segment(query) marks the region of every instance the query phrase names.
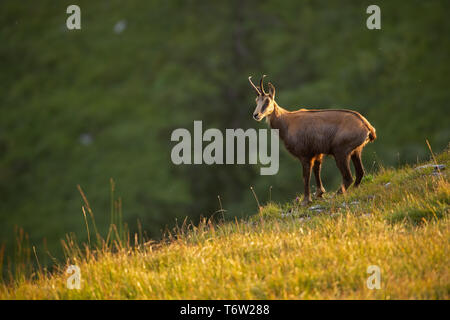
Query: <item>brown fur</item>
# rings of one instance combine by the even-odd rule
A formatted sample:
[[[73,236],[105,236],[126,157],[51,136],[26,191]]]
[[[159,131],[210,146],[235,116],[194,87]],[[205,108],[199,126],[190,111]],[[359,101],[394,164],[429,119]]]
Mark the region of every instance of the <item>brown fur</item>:
[[[305,204],[311,202],[311,198],[309,185],[311,172],[314,171],[317,188],[316,196],[320,198],[325,191],[320,176],[321,167],[324,155],[333,155],[343,178],[343,182],[339,192],[345,192],[353,182],[353,178],[350,169],[349,163],[351,158],[356,172],[355,188],[359,185],[364,175],[364,169],[361,159],[362,148],[368,143],[376,139],[376,130],[362,115],[355,111],[342,109],[302,109],[290,112],[280,107],[275,101],[275,88],[269,83],[270,93],[266,94],[260,84],[260,95],[257,99],[257,107],[253,117],[259,121],[266,115],[271,128],[279,130],[279,136],[290,153],[301,161],[303,168],[303,173],[305,196],[303,201]],[[271,104],[264,113],[261,107],[267,98],[271,98]]]

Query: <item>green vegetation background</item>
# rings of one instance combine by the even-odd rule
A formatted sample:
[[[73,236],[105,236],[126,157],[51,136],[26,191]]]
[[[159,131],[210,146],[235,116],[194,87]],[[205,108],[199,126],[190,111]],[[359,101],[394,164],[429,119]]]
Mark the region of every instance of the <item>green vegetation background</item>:
[[[247,82],[248,74],[258,79],[264,72],[277,88],[277,103],[289,110],[304,107],[355,109],[365,115],[377,129],[378,140],[366,148],[363,157],[369,173],[381,165],[392,166],[424,159],[429,155],[425,142],[427,137],[436,152],[443,150],[450,140],[449,117],[450,44],[449,1],[376,1],[381,8],[382,30],[366,29],[366,9],[373,1],[165,1],[75,1],[81,8],[81,31],[68,31],[65,24],[67,18],[66,9],[73,1],[34,1],[1,1],[0,9],[0,242],[6,243],[7,255],[12,253],[15,225],[22,226],[41,253],[44,240],[54,256],[60,255],[59,239],[70,231],[85,240],[86,235],[77,183],[82,186],[93,208],[97,223],[104,234],[108,225],[110,204],[109,179],[114,178],[123,201],[124,216],[133,231],[138,218],[150,237],[158,238],[164,228],[188,216],[195,221],[200,215],[209,216],[220,208],[216,197],[220,194],[226,218],[255,213],[256,205],[248,186],[253,186],[261,201],[266,201],[272,185],[272,200],[281,202],[291,199],[302,190],[300,164],[281,147],[280,171],[277,176],[260,176],[258,165],[222,166],[174,166],[170,160],[171,143],[170,134],[175,128],[184,127],[192,130],[194,120],[202,120],[204,128],[265,128],[266,124],[253,122],[254,94]],[[328,191],[337,188],[340,178],[332,160],[327,160],[323,174]],[[119,21],[125,22],[126,28],[119,34],[113,30]],[[93,141],[83,145],[83,139]]]

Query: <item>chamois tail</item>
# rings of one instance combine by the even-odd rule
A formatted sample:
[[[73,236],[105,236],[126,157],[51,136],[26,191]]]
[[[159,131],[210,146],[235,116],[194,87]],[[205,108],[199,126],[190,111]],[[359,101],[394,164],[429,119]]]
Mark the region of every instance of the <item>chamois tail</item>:
[[[368,121],[365,117],[359,114],[360,118],[366,126],[369,131],[368,137],[370,142],[372,142],[377,138],[376,134],[376,130]]]

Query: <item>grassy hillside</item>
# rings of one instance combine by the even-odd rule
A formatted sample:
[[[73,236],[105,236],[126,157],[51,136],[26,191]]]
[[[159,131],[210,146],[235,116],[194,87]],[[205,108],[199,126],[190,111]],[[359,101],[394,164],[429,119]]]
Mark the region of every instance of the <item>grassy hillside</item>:
[[[449,230],[450,188],[448,169],[450,165],[450,152],[446,151],[434,160],[447,167],[440,171],[430,168],[405,167],[399,170],[383,169],[375,176],[367,176],[362,186],[343,196],[330,195],[308,208],[300,207],[297,199],[285,204],[269,203],[260,208],[259,212],[248,219],[222,223],[205,220],[198,226],[184,224],[166,236],[166,240],[158,243],[141,241],[140,234],[119,242],[120,235],[97,250],[86,244],[78,245],[69,236],[63,244],[66,249],[67,261],[59,266],[53,274],[38,270],[30,281],[21,275],[11,284],[0,284],[0,298],[25,299],[314,299],[318,298],[407,299],[450,299],[450,234]],[[82,281],[80,290],[67,290],[64,270],[68,264],[77,264],[81,270]],[[381,268],[381,290],[370,290],[366,287],[367,267],[375,264]]]
[[[159,237],[162,228],[188,216],[195,221],[216,211],[218,194],[232,219],[252,214],[254,201],[248,186],[253,186],[258,195],[266,194],[272,184],[272,200],[282,202],[292,199],[302,189],[300,165],[281,148],[279,173],[275,176],[261,177],[256,165],[175,166],[170,160],[171,132],[177,128],[192,129],[194,120],[202,120],[205,128],[267,128],[265,123],[256,123],[251,116],[254,109],[254,93],[246,79],[251,74],[256,80],[264,73],[277,89],[277,103],[289,110],[304,107],[353,109],[364,114],[376,128],[379,139],[365,149],[363,159],[369,172],[375,162],[395,166],[426,159],[428,151],[423,142],[427,137],[435,150],[442,151],[450,140],[448,113],[450,73],[450,44],[449,1],[377,0],[382,12],[382,30],[366,29],[367,7],[374,1],[256,1],[164,1],[80,0],[76,2],[81,7],[81,30],[70,31],[66,28],[67,8],[73,1],[38,0],[33,1],[1,0],[0,8],[0,243],[5,243],[7,256],[13,256],[14,225],[22,227],[28,232],[39,256],[47,246],[54,255],[62,257],[58,240],[72,230],[80,239],[88,240],[83,219],[79,214],[81,201],[76,187],[79,183],[90,197],[101,234],[107,233],[109,198],[108,182],[111,177],[117,181],[117,192],[122,195],[126,221],[135,229],[137,218],[153,238]],[[333,161],[324,164],[323,176],[327,188],[336,188],[340,178]]]

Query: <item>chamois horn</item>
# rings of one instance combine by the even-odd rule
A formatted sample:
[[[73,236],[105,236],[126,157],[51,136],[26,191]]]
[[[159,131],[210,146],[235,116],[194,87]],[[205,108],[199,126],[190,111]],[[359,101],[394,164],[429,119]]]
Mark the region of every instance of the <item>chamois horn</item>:
[[[249,76],[248,79],[251,85],[255,90],[257,93],[257,95],[261,95],[261,92],[260,91],[254,84],[251,80],[251,76]]]
[[[260,81],[260,88],[262,95],[265,95],[266,94],[264,90],[263,81],[266,76],[267,75],[263,75]]]

